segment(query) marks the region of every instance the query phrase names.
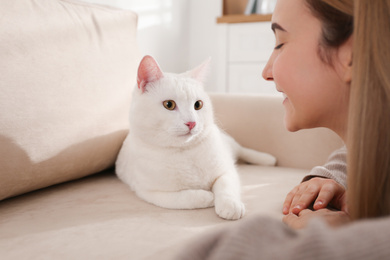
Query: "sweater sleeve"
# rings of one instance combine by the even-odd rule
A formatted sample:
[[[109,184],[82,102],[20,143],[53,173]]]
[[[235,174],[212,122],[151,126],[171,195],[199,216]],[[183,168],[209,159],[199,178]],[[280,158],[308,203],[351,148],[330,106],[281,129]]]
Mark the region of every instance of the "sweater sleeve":
[[[390,248],[388,242],[390,235],[390,218],[376,219],[355,222],[336,229],[332,229],[318,219],[314,219],[305,229],[297,231],[291,229],[279,221],[262,216],[257,216],[243,220],[236,224],[212,233],[204,235],[197,240],[190,243],[176,259],[181,260],[212,260],[247,259],[304,260],[319,259],[317,260],[336,259],[372,260],[387,259],[390,255]]]
[[[333,152],[328,159],[328,160],[323,166],[319,166],[315,167],[310,171],[309,175],[305,176],[302,182],[306,181],[314,177],[320,177],[329,178],[334,180],[340,184],[347,188],[347,150],[345,146]]]

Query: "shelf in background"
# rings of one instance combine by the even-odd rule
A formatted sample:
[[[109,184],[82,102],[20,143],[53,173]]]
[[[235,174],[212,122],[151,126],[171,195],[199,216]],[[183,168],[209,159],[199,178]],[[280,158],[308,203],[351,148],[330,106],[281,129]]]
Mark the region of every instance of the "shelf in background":
[[[267,14],[263,15],[257,14],[248,15],[236,14],[230,14],[228,15],[224,15],[220,17],[217,17],[217,23],[241,23],[256,22],[260,22],[271,21],[272,14]]]

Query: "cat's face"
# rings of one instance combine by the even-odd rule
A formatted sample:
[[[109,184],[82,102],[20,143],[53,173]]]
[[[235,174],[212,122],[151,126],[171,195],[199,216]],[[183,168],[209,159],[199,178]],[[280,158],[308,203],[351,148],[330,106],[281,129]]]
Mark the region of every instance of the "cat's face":
[[[213,114],[210,99],[203,89],[202,83],[190,72],[183,74],[160,74],[152,71],[153,76],[149,75],[153,80],[149,81],[139,76],[139,82],[147,82],[145,84],[139,83],[139,88],[135,89],[133,97],[131,113],[130,130],[134,134],[148,143],[159,146],[182,147],[191,144],[200,138],[206,133],[209,126],[213,124]],[[151,66],[147,70],[153,70]],[[141,63],[140,67],[145,64]]]

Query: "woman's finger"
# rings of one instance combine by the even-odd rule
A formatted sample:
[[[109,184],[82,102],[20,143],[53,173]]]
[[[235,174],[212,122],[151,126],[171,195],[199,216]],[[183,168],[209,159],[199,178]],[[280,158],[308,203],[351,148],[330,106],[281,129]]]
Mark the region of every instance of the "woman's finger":
[[[297,221],[298,217],[297,215],[290,213],[283,217],[282,221],[286,224],[291,227],[294,222]]]
[[[327,207],[330,202],[334,197],[337,189],[335,185],[331,183],[327,183],[329,184],[324,184],[320,191],[318,195],[318,198],[316,199],[314,204],[313,207],[316,210],[321,209]]]
[[[346,207],[345,191],[344,187],[339,184],[335,182],[329,182],[323,186],[313,207],[316,210],[324,208],[328,206],[328,205],[332,205],[334,207],[339,210],[341,210]]]
[[[293,209],[297,207],[297,204],[301,197],[304,192],[304,188],[300,186],[295,194],[293,198],[290,206],[289,213],[292,213]]]
[[[282,211],[284,215],[285,213],[285,215],[289,213],[292,201],[298,189],[298,186],[295,187],[295,188],[288,193],[283,204],[283,209]]]
[[[292,213],[297,214],[298,214],[303,210],[309,207],[309,205],[313,203],[317,197],[319,193],[319,187],[316,185],[309,185],[304,192],[297,201],[295,205],[292,209]]]

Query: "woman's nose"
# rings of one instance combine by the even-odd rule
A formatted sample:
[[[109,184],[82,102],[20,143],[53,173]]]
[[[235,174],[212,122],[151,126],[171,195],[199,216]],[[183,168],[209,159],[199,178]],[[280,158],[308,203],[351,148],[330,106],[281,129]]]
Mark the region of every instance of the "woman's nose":
[[[272,68],[271,59],[269,59],[266,65],[263,70],[262,75],[263,78],[268,81],[273,81],[274,79],[273,80]]]

